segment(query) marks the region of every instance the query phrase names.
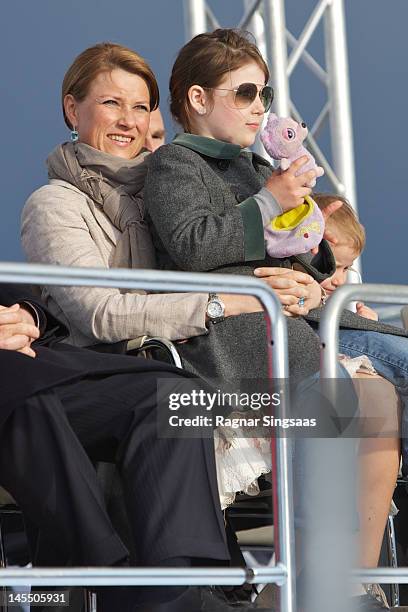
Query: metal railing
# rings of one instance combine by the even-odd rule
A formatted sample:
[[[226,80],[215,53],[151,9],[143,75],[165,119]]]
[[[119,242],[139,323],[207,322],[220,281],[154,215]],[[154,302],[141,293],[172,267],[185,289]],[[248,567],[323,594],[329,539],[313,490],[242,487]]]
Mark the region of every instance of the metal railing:
[[[404,303],[408,304],[408,286],[380,284],[355,284],[351,285],[345,285],[337,289],[328,302],[321,320],[320,327],[320,335],[322,347],[322,351],[321,355],[322,361],[321,373],[323,378],[335,378],[337,370],[337,362],[339,339],[339,324],[342,311],[346,306],[348,302],[359,300],[363,300],[386,304]]]
[[[317,553],[313,563],[319,574],[318,578],[331,593],[337,592],[338,598],[331,599],[331,611],[335,612],[346,609],[351,609],[347,597],[349,582],[349,569],[354,566],[354,558],[350,551],[354,545],[350,525],[350,516],[343,520],[344,513],[352,513],[355,506],[355,494],[350,457],[355,455],[357,439],[343,438],[317,441],[318,451],[314,458],[313,466],[317,470],[322,461],[328,466],[329,476],[325,483],[324,497],[315,501],[326,520],[314,519],[315,525],[313,534],[318,541],[314,543],[315,550],[320,553],[320,560]],[[364,300],[387,304],[396,303],[408,303],[408,286],[371,284],[354,284],[340,287],[331,297],[323,314],[320,325],[321,353],[321,375],[323,379],[335,379],[338,373],[339,324],[342,311],[348,303],[357,300]],[[362,583],[408,583],[408,568],[378,568],[352,570],[352,581]],[[331,546],[333,529],[335,533],[336,547]],[[324,603],[326,593],[320,589],[319,596]],[[312,571],[312,586],[316,586],[317,578]],[[324,611],[318,602],[314,612]],[[321,554],[324,549],[325,555],[325,564],[321,563]]]
[[[287,612],[295,612],[296,608],[293,510],[292,465],[289,457],[288,440],[280,436],[276,441],[276,486],[279,493],[277,497],[278,522],[279,562],[275,567],[241,569],[159,568],[144,569],[120,568],[8,569],[0,570],[0,585],[19,585],[29,583],[36,585],[147,585],[181,584],[185,585],[212,584],[237,585],[247,582],[277,583],[281,585],[281,606]],[[274,378],[283,379],[288,377],[287,335],[285,318],[281,310],[281,304],[272,290],[261,280],[240,276],[148,270],[75,268],[34,264],[0,263],[0,282],[68,286],[92,286],[137,289],[166,292],[196,292],[207,293],[216,291],[226,293],[256,296],[264,306],[266,313],[273,325],[273,339],[268,348]],[[283,396],[280,409],[285,413],[288,399]]]

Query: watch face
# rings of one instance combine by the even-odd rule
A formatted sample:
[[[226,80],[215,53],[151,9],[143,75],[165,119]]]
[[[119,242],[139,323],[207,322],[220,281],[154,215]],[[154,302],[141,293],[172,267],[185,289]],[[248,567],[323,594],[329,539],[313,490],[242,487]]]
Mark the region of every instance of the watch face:
[[[223,308],[221,304],[219,302],[215,301],[211,301],[208,303],[207,310],[208,316],[213,319],[224,316],[223,315]]]

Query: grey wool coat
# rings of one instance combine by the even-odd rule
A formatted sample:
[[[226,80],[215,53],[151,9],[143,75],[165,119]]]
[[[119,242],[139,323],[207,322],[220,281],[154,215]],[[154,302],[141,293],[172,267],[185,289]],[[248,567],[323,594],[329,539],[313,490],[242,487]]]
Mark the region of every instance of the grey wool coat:
[[[235,145],[190,134],[179,134],[172,143],[162,147],[152,156],[144,191],[145,205],[149,219],[159,267],[163,269],[175,269],[252,275],[254,269],[261,265],[291,267],[294,262],[301,263],[318,281],[334,272],[334,259],[325,241],[320,254],[311,261],[305,255],[282,260],[270,258],[265,251],[263,224],[259,206],[253,196],[260,191],[273,169],[266,160]],[[206,378],[234,379],[267,377],[266,341],[266,325],[263,313],[254,313],[225,318],[223,322],[209,325],[209,335],[192,338],[180,347],[185,367]],[[313,373],[319,370],[319,338],[304,318],[287,318],[290,377],[299,378]],[[367,327],[365,320],[356,315],[347,327],[366,329],[373,329],[373,325]],[[375,330],[393,334],[393,328],[374,324]],[[310,318],[315,323],[320,313],[315,311]]]
[[[272,169],[267,161],[234,145],[183,133],[173,143],[163,146],[152,156],[144,190],[145,205],[150,222],[159,267],[163,269],[175,269],[252,275],[253,270],[261,265],[292,267],[290,260],[276,260],[266,256],[262,218],[258,204],[252,196],[261,190]],[[209,333],[179,346],[185,367],[207,379],[220,378],[224,380],[267,377],[266,340],[266,325],[263,313],[254,313],[225,318],[223,322],[209,325]],[[288,323],[290,372],[295,376],[314,373],[319,367],[319,340],[309,325],[301,318],[289,318]]]

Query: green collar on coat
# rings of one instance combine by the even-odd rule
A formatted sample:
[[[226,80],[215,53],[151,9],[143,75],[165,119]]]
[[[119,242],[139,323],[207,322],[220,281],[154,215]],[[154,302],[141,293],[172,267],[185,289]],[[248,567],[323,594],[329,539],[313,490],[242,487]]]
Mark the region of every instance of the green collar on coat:
[[[239,155],[244,154],[251,157],[251,159],[261,165],[269,167],[270,163],[261,156],[246,149],[242,149],[240,146],[215,139],[188,133],[181,133],[176,135],[172,142],[190,149],[205,156],[220,159],[233,159],[238,157]]]
[[[182,134],[177,134],[173,141],[174,144],[178,144],[209,157],[220,159],[230,159],[238,157],[242,151],[241,146],[206,137],[188,133],[180,133]]]

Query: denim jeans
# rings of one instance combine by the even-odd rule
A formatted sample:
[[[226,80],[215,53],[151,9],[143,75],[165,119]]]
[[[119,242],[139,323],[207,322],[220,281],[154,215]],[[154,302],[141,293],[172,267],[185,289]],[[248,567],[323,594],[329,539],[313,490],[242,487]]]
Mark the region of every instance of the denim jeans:
[[[402,417],[401,424],[403,469],[404,474],[408,474],[408,351],[408,337],[397,336],[370,331],[356,330],[347,330],[341,329],[339,339],[339,352],[354,358],[363,354],[368,356],[377,372],[395,386],[401,400]]]

